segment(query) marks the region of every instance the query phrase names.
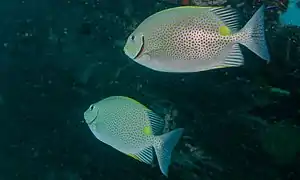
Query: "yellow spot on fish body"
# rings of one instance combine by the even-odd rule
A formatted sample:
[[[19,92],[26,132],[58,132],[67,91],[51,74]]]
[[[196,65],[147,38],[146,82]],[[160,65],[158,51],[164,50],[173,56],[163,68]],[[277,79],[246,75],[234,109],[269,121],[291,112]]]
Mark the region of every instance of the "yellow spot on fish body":
[[[231,30],[226,26],[220,26],[219,29],[220,35],[225,36],[231,35]]]
[[[150,126],[146,126],[145,128],[144,126],[143,133],[146,135],[152,135],[152,130]]]
[[[136,155],[132,154],[126,154],[129,156],[139,161],[141,161]]]

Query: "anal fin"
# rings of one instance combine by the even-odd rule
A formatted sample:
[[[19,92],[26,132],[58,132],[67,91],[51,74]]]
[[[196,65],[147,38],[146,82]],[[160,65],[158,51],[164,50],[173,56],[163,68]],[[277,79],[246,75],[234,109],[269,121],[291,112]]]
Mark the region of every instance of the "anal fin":
[[[218,69],[222,68],[235,67],[240,66],[244,64],[244,58],[241,51],[239,44],[233,44],[235,45],[230,44],[232,45],[227,46],[221,53],[218,57],[218,58],[220,61],[220,62],[212,67],[212,69]],[[224,58],[225,56],[225,60]]]
[[[147,164],[151,164],[153,163],[154,155],[153,157],[153,152],[154,150],[152,146],[148,147],[141,151],[135,154],[127,154],[130,156],[137,160],[138,160]]]
[[[239,44],[237,44],[237,43],[233,45],[231,50],[229,52],[228,56],[225,58],[223,66],[230,67],[235,67],[240,66],[244,64],[244,58],[241,51]]]

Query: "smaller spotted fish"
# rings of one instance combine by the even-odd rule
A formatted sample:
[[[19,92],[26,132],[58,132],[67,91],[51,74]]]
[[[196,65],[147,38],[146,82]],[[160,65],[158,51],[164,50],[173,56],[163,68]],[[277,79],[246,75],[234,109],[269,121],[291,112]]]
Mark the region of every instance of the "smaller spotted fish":
[[[171,162],[171,153],[183,133],[183,129],[179,128],[165,134],[161,134],[164,127],[164,120],[152,111],[140,103],[130,98],[122,96],[111,96],[91,105],[84,113],[84,118],[90,129],[97,139],[123,153],[147,164],[152,164],[154,159],[154,152],[155,152],[161,171],[166,177],[168,174],[168,168]]]
[[[164,10],[154,14],[143,21],[132,33],[128,38],[123,50],[126,55],[136,62],[140,64],[156,71],[180,73],[187,72],[196,72],[219,68],[234,67],[240,66],[244,64],[244,59],[239,44],[242,44],[264,60],[269,61],[270,57],[265,39],[264,26],[264,6],[261,6],[259,9],[241,30],[239,30],[239,20],[237,12],[233,9],[229,7],[211,7],[189,6],[182,6]]]

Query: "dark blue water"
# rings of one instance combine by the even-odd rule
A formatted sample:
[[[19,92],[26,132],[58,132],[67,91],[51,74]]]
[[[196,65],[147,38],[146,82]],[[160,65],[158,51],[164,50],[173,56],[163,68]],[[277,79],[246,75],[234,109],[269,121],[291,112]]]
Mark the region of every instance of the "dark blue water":
[[[92,180],[96,179],[107,180],[111,179],[150,180],[165,179],[157,166],[153,167],[139,162],[120,153],[96,139],[83,121],[83,113],[91,103],[112,95],[122,95],[131,97],[150,107],[162,116],[171,111],[179,113],[172,121],[176,126],[185,128],[185,134],[173,154],[173,163],[170,167],[169,179],[188,180],[300,180],[300,137],[299,133],[300,119],[300,42],[299,29],[293,28],[272,27],[277,18],[276,13],[267,13],[267,37],[272,59],[268,65],[245,48],[243,50],[247,65],[237,68],[223,69],[190,74],[172,74],[155,72],[132,62],[122,52],[125,39],[142,20],[155,12],[172,5],[153,0],[10,0],[1,0],[0,5],[0,110],[1,114],[0,139],[0,180]],[[246,21],[253,13],[252,1],[246,1],[246,5],[241,8]]]

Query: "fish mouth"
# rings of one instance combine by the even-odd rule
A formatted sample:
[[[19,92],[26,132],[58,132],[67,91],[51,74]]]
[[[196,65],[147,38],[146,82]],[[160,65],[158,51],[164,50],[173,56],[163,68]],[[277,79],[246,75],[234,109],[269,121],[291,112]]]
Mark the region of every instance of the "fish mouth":
[[[145,43],[144,36],[141,36],[142,40],[142,45],[139,52],[137,54],[133,59],[139,58],[144,50],[144,45]]]

